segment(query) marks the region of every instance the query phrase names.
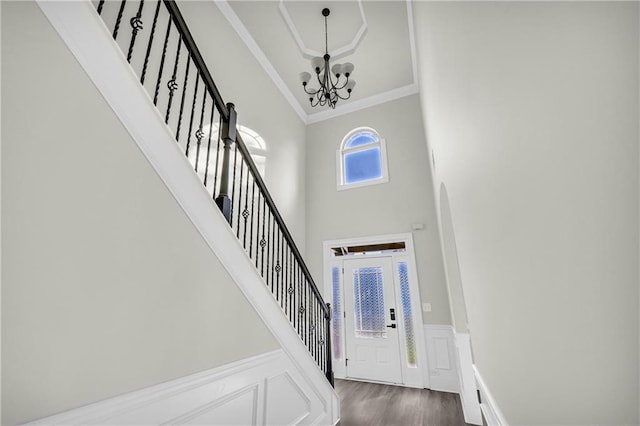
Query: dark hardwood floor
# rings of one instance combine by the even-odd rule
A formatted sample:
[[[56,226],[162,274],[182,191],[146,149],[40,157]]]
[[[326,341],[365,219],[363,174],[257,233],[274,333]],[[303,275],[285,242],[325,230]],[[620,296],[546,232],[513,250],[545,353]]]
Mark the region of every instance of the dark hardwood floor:
[[[336,379],[335,388],[341,400],[341,415],[340,426],[412,426],[419,425],[458,426],[465,425],[460,399],[457,394],[433,391],[428,390]]]

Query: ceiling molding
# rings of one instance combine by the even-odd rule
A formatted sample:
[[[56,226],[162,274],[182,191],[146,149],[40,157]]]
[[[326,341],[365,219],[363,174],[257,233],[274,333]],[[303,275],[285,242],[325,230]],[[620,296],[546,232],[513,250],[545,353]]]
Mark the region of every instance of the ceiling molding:
[[[413,77],[413,81],[416,86],[419,90],[418,70],[417,63],[417,54],[415,38],[414,21],[412,5],[412,0],[407,0],[406,2],[408,21],[408,27],[410,43]]]
[[[328,109],[307,116],[307,124],[315,123],[360,110],[418,93],[418,86],[413,83],[412,84],[362,99],[344,104],[334,109]]]
[[[273,66],[234,11],[226,0],[214,0],[214,2],[221,12],[225,17],[266,72],[283,95],[293,109],[303,122],[307,123],[307,115],[292,93],[282,79]]]
[[[419,92],[414,22],[411,0],[406,0],[408,21],[409,39],[412,59],[413,83],[399,88],[365,98],[343,104],[333,109],[328,109],[315,113],[307,114],[301,105],[275,69],[229,4],[227,0],[213,0],[216,5],[248,48],[296,113],[305,124],[316,123],[373,106],[415,94]],[[362,11],[361,0],[359,0],[360,7]]]
[[[325,53],[307,47],[304,43],[293,20],[290,15],[286,7],[286,3],[284,0],[280,0],[279,5],[279,9],[286,25],[297,45],[300,52],[305,58],[310,59],[314,57],[322,57]],[[340,47],[331,51],[330,54],[333,59],[337,59],[354,53],[357,47],[366,33],[368,26],[364,12],[362,2],[362,0],[357,0],[362,21],[362,24],[356,33],[352,41],[348,44]]]

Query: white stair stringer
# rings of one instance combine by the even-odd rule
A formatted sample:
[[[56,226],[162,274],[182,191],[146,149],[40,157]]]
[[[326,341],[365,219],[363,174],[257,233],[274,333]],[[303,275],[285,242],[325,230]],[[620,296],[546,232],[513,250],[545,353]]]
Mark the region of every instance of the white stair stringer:
[[[46,0],[37,0],[38,5],[102,95],[196,228],[277,340],[290,361],[304,377],[323,405],[313,412],[317,414],[306,419],[303,423],[322,424],[336,424],[339,419],[339,398],[278,305],[248,256],[182,152],[146,91],[129,65],[90,1],[61,2]]]

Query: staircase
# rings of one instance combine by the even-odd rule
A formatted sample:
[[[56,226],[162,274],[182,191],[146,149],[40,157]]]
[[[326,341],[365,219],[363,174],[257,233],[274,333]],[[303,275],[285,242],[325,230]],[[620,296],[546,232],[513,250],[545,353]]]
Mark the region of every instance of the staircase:
[[[331,364],[330,307],[325,303],[304,262],[236,127],[236,114],[234,104],[225,104],[176,4],[170,1],[55,2],[38,0],[40,8],[68,47],[196,228],[280,344],[289,364],[282,368],[294,377],[301,372],[304,382],[292,382],[286,385],[295,392],[301,386],[300,403],[311,407],[304,423],[336,423],[339,415],[338,397],[333,390],[333,373]],[[285,383],[286,374],[275,380]],[[269,381],[268,377],[258,388],[262,389]]]
[[[174,1],[143,2],[108,1],[101,0],[95,4],[97,14],[101,17],[156,107],[207,191],[214,200],[280,308],[329,382],[333,385],[333,375],[331,363],[330,306],[325,303],[236,127],[236,114],[234,104],[225,104],[177,6]]]

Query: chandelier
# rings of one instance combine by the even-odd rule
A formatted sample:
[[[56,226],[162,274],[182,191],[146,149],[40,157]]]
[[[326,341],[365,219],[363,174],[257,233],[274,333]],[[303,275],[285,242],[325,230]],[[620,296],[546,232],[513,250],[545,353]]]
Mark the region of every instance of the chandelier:
[[[353,89],[356,83],[355,80],[349,78],[354,69],[354,65],[350,63],[338,64],[330,65],[330,56],[328,52],[327,18],[330,13],[329,8],[325,8],[321,11],[325,21],[325,55],[322,57],[314,57],[311,61],[312,68],[315,73],[319,85],[319,89],[307,88],[308,84],[311,78],[311,74],[307,72],[300,73],[300,78],[304,90],[309,96],[311,107],[329,105],[332,109],[340,99],[345,100],[350,98]]]

